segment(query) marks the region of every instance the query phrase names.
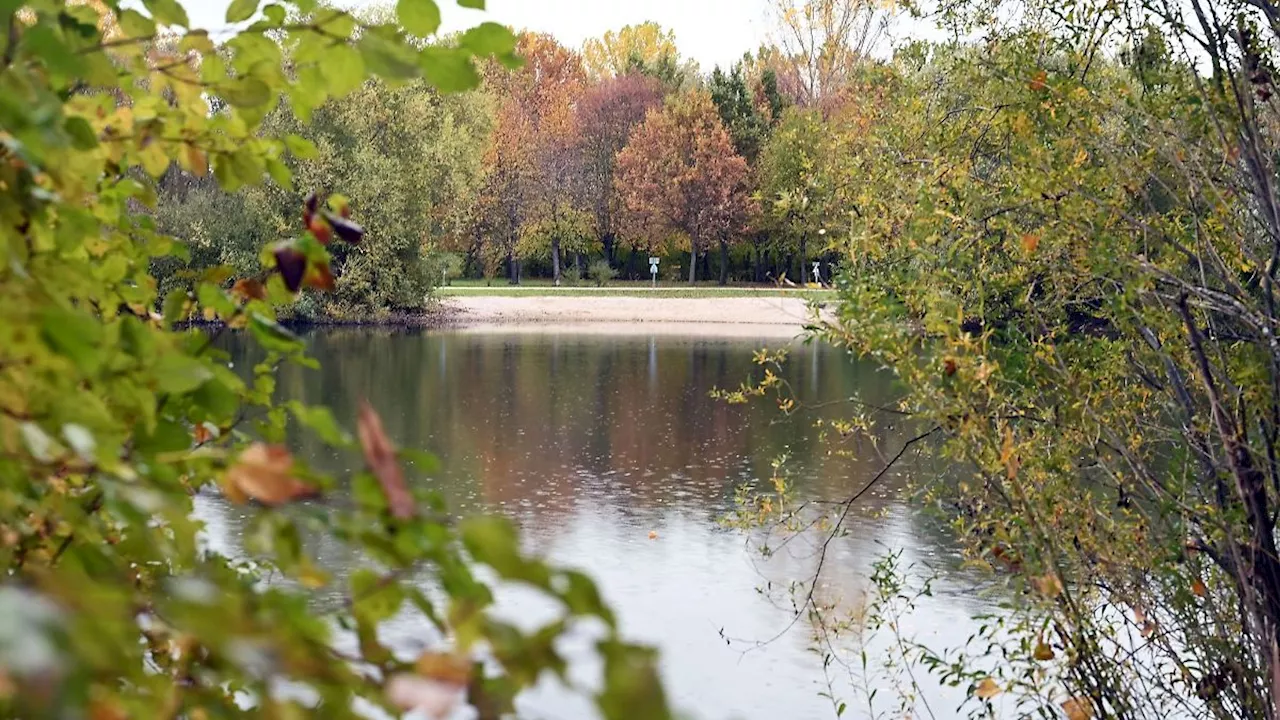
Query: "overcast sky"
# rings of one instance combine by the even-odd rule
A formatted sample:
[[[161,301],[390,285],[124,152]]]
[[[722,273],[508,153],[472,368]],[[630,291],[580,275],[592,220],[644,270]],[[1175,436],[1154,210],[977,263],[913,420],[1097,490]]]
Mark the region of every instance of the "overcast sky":
[[[444,12],[445,30],[457,30],[489,19],[519,29],[530,29],[550,33],[566,45],[579,48],[584,40],[627,25],[652,20],[674,31],[681,53],[697,61],[705,71],[718,64],[728,65],[766,40],[769,33],[768,0],[489,0],[485,12],[457,8],[452,0],[438,0]],[[230,0],[182,0],[195,27],[218,28],[225,26],[225,10]],[[347,6],[371,4],[371,0],[350,0],[339,3]]]

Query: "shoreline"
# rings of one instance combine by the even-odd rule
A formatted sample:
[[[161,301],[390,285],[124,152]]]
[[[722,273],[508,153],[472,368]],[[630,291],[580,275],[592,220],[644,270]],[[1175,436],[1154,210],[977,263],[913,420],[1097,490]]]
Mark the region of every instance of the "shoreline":
[[[617,296],[601,297],[538,295],[523,297],[483,295],[455,296],[440,299],[440,307],[446,311],[449,321],[445,328],[467,333],[519,331],[617,335],[670,334],[724,337],[795,337],[802,334],[815,317],[806,300],[793,297],[674,298]]]
[[[396,312],[359,318],[281,318],[279,324],[293,331],[327,328],[370,328],[449,331],[469,334],[520,333],[613,335],[618,336],[658,335],[699,336],[713,338],[748,338],[795,339],[817,318],[806,300],[794,297],[729,297],[675,298],[620,296],[607,297],[540,295],[519,296],[478,295],[437,297],[421,312]],[[194,319],[183,324],[190,327],[218,325]],[[820,316],[829,318],[829,312],[824,310]]]

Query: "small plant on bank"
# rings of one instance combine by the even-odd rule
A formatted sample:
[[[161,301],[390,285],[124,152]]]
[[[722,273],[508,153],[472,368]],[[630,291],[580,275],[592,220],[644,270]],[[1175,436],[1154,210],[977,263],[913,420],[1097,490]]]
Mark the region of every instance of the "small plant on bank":
[[[596,287],[602,287],[618,276],[618,270],[612,267],[607,260],[602,258],[592,262],[589,268],[589,276],[595,283]]]

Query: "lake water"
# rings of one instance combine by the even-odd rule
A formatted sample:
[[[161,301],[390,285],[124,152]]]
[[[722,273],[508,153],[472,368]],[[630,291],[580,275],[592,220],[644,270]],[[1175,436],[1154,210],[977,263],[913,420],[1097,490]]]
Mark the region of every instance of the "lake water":
[[[864,438],[818,441],[812,421],[851,410],[832,403],[785,419],[765,400],[734,407],[707,395],[715,387],[735,387],[756,371],[751,355],[760,347],[793,347],[783,376],[801,401],[812,405],[858,394],[864,400],[891,404],[894,391],[888,375],[826,346],[807,346],[773,338],[714,338],[499,331],[471,333],[341,330],[312,333],[306,338],[322,369],[286,368],[278,379],[281,394],[330,407],[338,418],[352,425],[359,399],[366,396],[383,415],[388,433],[400,444],[432,451],[441,458],[438,473],[415,479],[441,491],[455,509],[506,513],[519,523],[532,549],[593,576],[619,616],[624,635],[660,648],[664,678],[673,704],[693,718],[834,718],[821,655],[812,650],[811,630],[803,620],[794,624],[787,583],[810,579],[818,565],[818,535],[801,536],[767,559],[748,545],[746,536],[719,523],[734,506],[734,488],[769,479],[774,459],[786,454],[785,469],[802,499],[842,499],[861,488],[883,465],[882,455]],[[937,575],[932,594],[899,623],[905,635],[939,648],[960,646],[976,626],[970,618],[992,606],[978,589],[987,579],[964,568],[944,526],[908,501],[902,475],[892,475],[853,507],[845,525],[849,533],[831,543],[816,597],[843,608],[857,608],[868,589],[870,564],[890,550]],[[522,718],[591,718],[589,704],[551,682],[521,699]],[[239,533],[248,511],[202,495],[197,506],[214,547],[240,553]],[[918,716],[952,717],[965,691],[935,687],[926,680]],[[851,672],[836,663],[831,668],[836,696],[850,704],[845,717],[869,717],[873,711],[851,687]],[[498,593],[503,615],[541,617],[547,609],[516,589]],[[362,560],[319,540],[312,543],[322,563],[338,577]],[[888,421],[875,429],[880,451],[891,455],[912,432]],[[311,462],[338,473],[358,462],[299,442]],[[408,617],[389,629],[410,647],[424,633],[420,623]],[[244,368],[256,358],[234,337],[226,345],[237,365]],[[876,711],[896,708],[894,687],[881,687]],[[918,481],[931,479],[932,462],[908,464]],[[867,645],[874,665],[885,644],[882,637]],[[838,647],[856,658],[857,643],[840,639]],[[875,675],[871,686],[894,685],[888,677]]]

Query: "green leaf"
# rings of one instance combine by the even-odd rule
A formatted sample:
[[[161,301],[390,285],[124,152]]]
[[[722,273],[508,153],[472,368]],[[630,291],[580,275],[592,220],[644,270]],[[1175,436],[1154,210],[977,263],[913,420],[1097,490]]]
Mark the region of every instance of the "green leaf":
[[[153,376],[160,391],[165,393],[179,395],[188,393],[197,388],[212,377],[213,373],[205,363],[196,358],[174,352],[170,352],[160,356],[153,370]]]
[[[328,408],[321,406],[308,406],[296,401],[289,403],[289,408],[300,423],[314,431],[323,441],[332,446],[346,446],[351,444],[351,436],[339,426]]]
[[[267,350],[283,353],[291,353],[302,349],[303,345],[298,337],[272,320],[258,313],[254,313],[250,319],[249,327],[256,340]]]
[[[359,87],[364,80],[366,74],[365,63],[362,54],[348,44],[334,45],[320,60],[320,68],[329,93],[335,96],[344,95]]]
[[[71,139],[73,149],[85,151],[94,149],[98,144],[97,136],[90,124],[84,118],[73,116],[67,118],[63,127]]]
[[[286,147],[289,152],[299,159],[308,160],[314,159],[318,157],[319,152],[316,146],[311,140],[297,135],[292,134],[284,137],[284,142]]]
[[[258,0],[232,0],[226,12],[225,18],[227,23],[237,23],[248,20],[256,13],[258,5]]]
[[[52,305],[41,314],[41,336],[47,346],[56,353],[70,359],[84,373],[89,374],[100,365],[102,326],[96,318],[84,312]]]
[[[213,420],[219,426],[234,418],[240,407],[240,397],[219,379],[215,378],[202,384],[190,395],[190,399],[196,407],[204,410],[206,414],[201,419]]]
[[[135,429],[135,449],[143,456],[186,450],[191,447],[192,438],[187,428],[181,424],[168,419],[161,418],[157,423],[153,432],[147,432],[141,427]]]
[[[269,4],[262,9],[265,20],[273,26],[279,26],[284,24],[287,19],[287,10],[282,6],[278,4]]]
[[[132,9],[125,9],[120,12],[118,23],[126,38],[147,38],[155,35],[155,21]]]
[[[485,22],[466,31],[461,38],[461,45],[477,55],[485,56],[492,55],[505,55],[515,51],[517,44],[517,38],[508,27],[493,22]]]
[[[398,18],[401,24],[409,33],[421,37],[427,37],[432,35],[439,29],[441,22],[441,16],[439,8],[433,0],[398,0],[396,8]]]
[[[457,4],[461,7],[480,10],[485,10],[485,0],[457,0]]]
[[[167,294],[164,300],[162,308],[163,322],[166,327],[171,327],[176,323],[185,319],[185,309],[188,298],[186,290],[178,289],[174,289]]]
[[[233,105],[243,107],[257,107],[268,103],[273,97],[271,89],[264,81],[256,77],[249,76],[221,85],[217,93]]]
[[[358,49],[367,69],[377,75],[387,79],[408,79],[417,76],[420,72],[416,54],[396,39],[390,39],[377,32],[377,27],[363,33],[358,44]]]
[[[459,92],[477,87],[480,77],[467,53],[458,49],[441,47],[431,47],[423,50],[421,55],[423,75],[428,82],[443,92]]]
[[[185,28],[189,26],[189,18],[184,8],[175,0],[144,0],[144,4],[158,23],[169,25],[177,25]]]
[[[350,581],[353,612],[361,619],[375,624],[391,618],[397,614],[406,597],[398,582],[384,581],[383,577],[373,570],[362,568],[352,573]]]

